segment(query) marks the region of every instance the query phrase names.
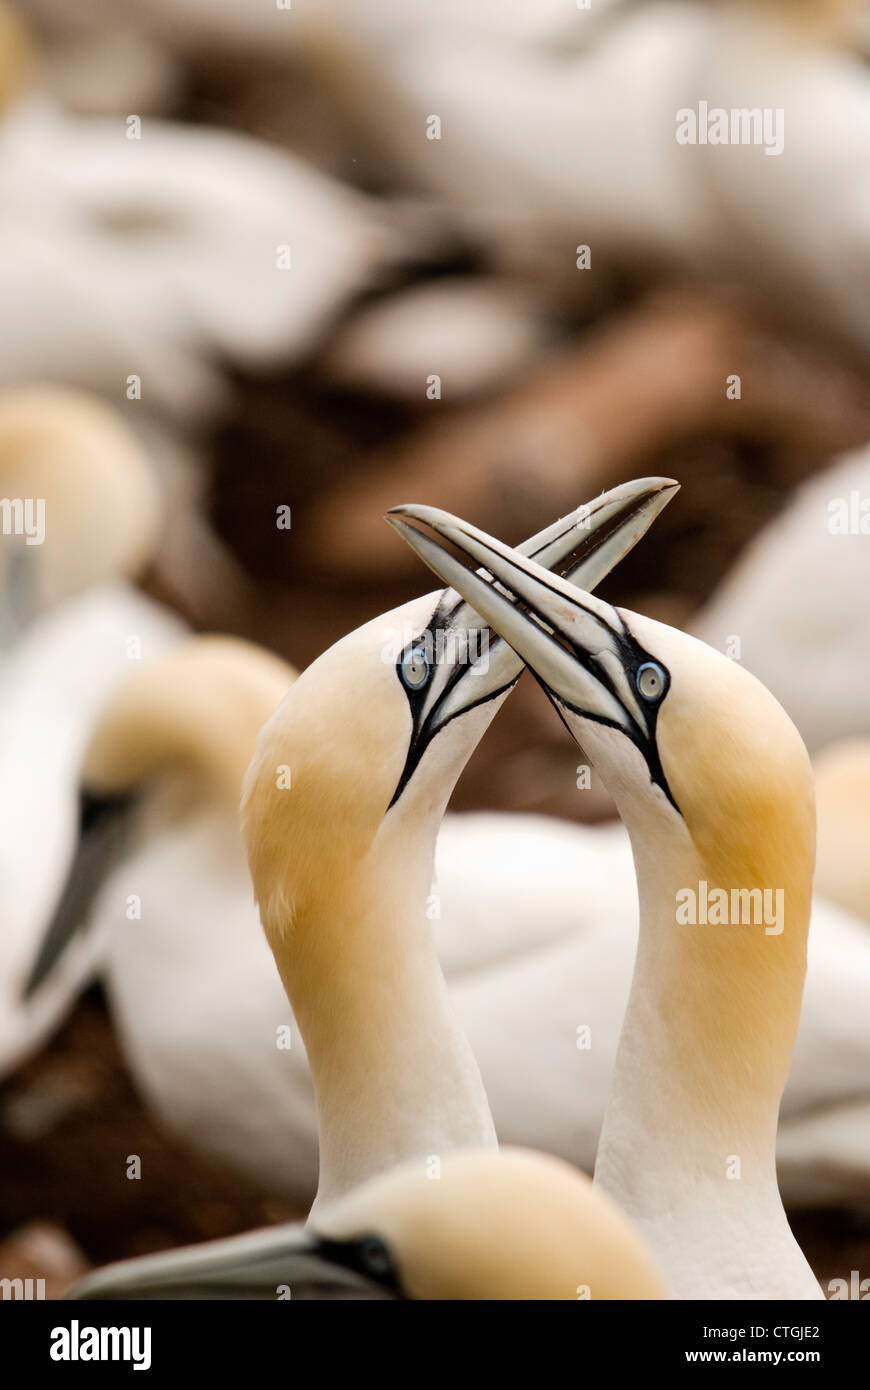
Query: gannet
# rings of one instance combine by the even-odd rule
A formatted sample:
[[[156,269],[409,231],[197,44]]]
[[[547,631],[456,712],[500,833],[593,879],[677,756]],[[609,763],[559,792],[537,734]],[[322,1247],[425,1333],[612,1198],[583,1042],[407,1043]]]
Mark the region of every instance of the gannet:
[[[453,1300],[664,1299],[668,1291],[648,1249],[612,1200],[561,1161],[529,1151],[509,1148],[497,1153],[471,1149],[446,1154],[443,1159],[405,1164],[360,1186],[304,1226],[284,1226],[120,1263],[87,1275],[67,1292],[66,1299],[288,1299],[309,1298]]]
[[[577,241],[589,247],[593,266],[678,266],[692,274],[741,282],[803,328],[809,323],[865,350],[868,342],[867,298],[854,287],[864,285],[867,214],[862,195],[868,164],[868,90],[862,61],[836,45],[855,4],[707,3],[689,5],[664,1],[607,8],[521,7],[518,21],[498,6],[461,24],[451,7],[403,6],[400,20],[393,6],[355,5],[329,35],[338,54],[335,100],[344,101],[400,174],[444,200],[456,221],[508,263],[547,267],[569,294],[588,295],[590,276],[570,277]],[[780,118],[782,139],[763,144],[760,132],[737,143],[678,142],[679,112],[697,112],[702,102],[711,110],[767,112],[771,123]]]
[[[309,1200],[317,1178],[316,1122],[303,1038],[311,1045],[305,1016],[295,1022],[258,923],[236,818],[242,772],[253,754],[257,733],[290,686],[290,695],[264,736],[246,799],[249,841],[261,903],[293,876],[297,893],[314,892],[316,863],[294,863],[287,817],[307,816],[306,782],[284,754],[273,764],[272,741],[283,744],[286,723],[298,717],[301,726],[345,700],[383,722],[381,738],[393,751],[373,761],[367,803],[355,781],[345,786],[336,719],[334,739],[311,745],[308,757],[325,759],[318,787],[332,788],[343,848],[350,845],[351,816],[369,803],[384,821],[377,852],[385,854],[413,831],[420,844],[419,864],[402,852],[393,862],[397,905],[411,895],[410,916],[439,929],[444,970],[468,969],[469,953],[461,928],[474,924],[467,911],[452,929],[447,898],[440,921],[430,900],[431,855],[442,807],[484,724],[522,669],[501,642],[466,669],[449,663],[465,639],[472,659],[479,632],[461,601],[447,594],[429,596],[367,625],[317,661],[295,686],[291,670],[248,644],[200,637],[132,677],[108,705],[84,760],[82,786],[128,824],[127,838],[94,874],[85,845],[39,951],[31,960],[30,987],[36,999],[77,927],[89,923],[92,937],[107,941],[106,986],[127,1061],[152,1108],[175,1131],[298,1199]],[[651,479],[617,488],[539,534],[527,544],[547,562],[578,571],[592,585],[633,545],[675,490],[669,480]],[[503,953],[529,940],[538,923],[532,906],[515,924],[516,940],[498,943]],[[349,744],[346,764],[353,779],[374,751]],[[380,783],[400,754],[402,759],[385,804],[378,803]],[[307,827],[328,839],[317,797]],[[276,835],[282,836],[272,864],[260,858]],[[348,680],[338,673],[353,651],[359,654]],[[387,1153],[394,1138],[385,1132],[379,1139]],[[393,813],[383,814],[401,782]],[[357,797],[344,810],[340,796]],[[362,699],[364,681],[375,694]],[[211,764],[222,771],[217,787]]]
[[[821,1291],[787,1224],[775,1177],[776,1120],[796,1035],[804,980],[814,855],[815,822],[810,761],[796,729],[770,693],[741,667],[687,634],[597,600],[465,523],[429,507],[401,507],[388,519],[445,583],[453,585],[530,666],[573,736],[606,780],[632,842],[640,906],[640,931],[635,968],[594,1175],[645,1233],[677,1298],[816,1298]],[[404,518],[424,522],[482,571],[475,573]],[[706,914],[709,894],[725,898],[725,924]]]
[[[0,592],[2,596],[2,630],[7,641],[35,615],[101,583],[135,578],[144,568],[156,544],[161,518],[160,496],[152,468],[138,442],[116,411],[84,392],[51,386],[29,385],[5,390],[0,396],[0,496],[8,502],[0,515]]]
[[[286,152],[236,131],[186,125],[154,117],[83,117],[69,113],[38,90],[20,97],[0,122],[0,178],[7,195],[0,235],[0,383],[47,378],[95,389],[116,399],[120,390],[141,406],[187,417],[218,411],[224,398],[219,358],[256,372],[288,362],[309,351],[346,301],[404,255],[408,238],[389,209]]]
[[[63,884],[80,817],[89,811],[79,805],[79,763],[98,712],[113,688],[133,670],[181,638],[184,626],[163,608],[129,584],[148,560],[160,523],[160,503],[155,482],[135,440],[111,409],[78,392],[27,386],[0,396],[0,494],[11,503],[0,539],[0,949],[0,1076],[22,1060],[54,1027],[94,969],[94,942],[83,938],[73,944],[39,994],[25,1000],[22,995],[32,960]],[[39,520],[35,504],[42,503],[43,536],[34,525],[30,545],[14,504],[31,501],[31,522]]]

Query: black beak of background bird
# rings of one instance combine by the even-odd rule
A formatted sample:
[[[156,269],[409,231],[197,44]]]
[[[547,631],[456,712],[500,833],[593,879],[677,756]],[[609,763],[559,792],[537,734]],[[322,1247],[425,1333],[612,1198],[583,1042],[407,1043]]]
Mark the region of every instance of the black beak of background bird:
[[[451,514],[426,506],[402,506],[389,515],[393,526],[439,577],[458,591],[529,667],[556,702],[582,716],[619,728],[646,750],[654,737],[654,716],[636,693],[635,672],[649,657],[632,636],[615,608]],[[460,552],[459,557],[411,525],[411,521],[421,522]],[[679,485],[662,479],[668,501]]]
[[[137,1258],[95,1270],[72,1286],[63,1296],[68,1301],[221,1300],[276,1299],[278,1289],[291,1287],[293,1301],[342,1299],[373,1300],[404,1298],[387,1246],[372,1234],[342,1241],[321,1237],[315,1231],[297,1226],[281,1226]]]

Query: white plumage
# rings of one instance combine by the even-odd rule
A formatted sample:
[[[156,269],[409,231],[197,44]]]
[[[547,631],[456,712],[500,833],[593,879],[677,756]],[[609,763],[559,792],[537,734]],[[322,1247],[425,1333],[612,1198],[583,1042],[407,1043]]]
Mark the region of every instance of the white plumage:
[[[812,753],[839,739],[868,734],[867,692],[870,668],[870,451],[863,449],[847,455],[802,485],[779,515],[749,543],[732,570],[694,622],[693,630],[712,646],[725,651],[730,638],[738,637],[740,660],[784,703]]]
[[[155,603],[120,583],[99,586],[35,620],[3,658],[0,683],[0,910],[0,1075],[5,1074],[49,1035],[93,973],[100,942],[96,935],[84,935],[75,942],[43,989],[26,1001],[21,997],[45,927],[61,891],[78,832],[79,770],[85,748],[104,700],[130,672],[135,660],[152,660],[182,635],[183,625]],[[141,658],[131,657],[131,640],[139,644]]]
[[[867,265],[868,213],[864,192],[870,167],[870,87],[859,59],[818,41],[816,26],[806,7],[795,17],[787,6],[657,3],[628,8],[595,21],[595,10],[565,13],[560,24],[522,24],[494,35],[482,26],[440,23],[440,9],[396,27],[380,23],[377,7],[362,7],[351,25],[333,25],[334,44],[347,48],[346,69],[358,73],[359,118],[377,131],[382,147],[410,179],[443,196],[457,219],[512,260],[551,254],[553,267],[582,292],[584,277],[574,272],[574,246],[590,245],[594,266],[674,264],[710,278],[735,278],[776,301],[781,312],[800,324],[823,324],[826,330],[865,349],[868,343]],[[676,142],[677,113],[703,101],[711,108],[784,110],[783,152],[767,157],[760,143],[687,145]],[[442,138],[427,139],[427,121],[440,118]],[[346,77],[341,94],[352,97],[355,83]]]
[[[98,944],[95,938],[79,939],[39,993],[25,1000],[24,987],[64,882],[79,830],[79,765],[105,699],[132,670],[155,659],[184,632],[182,622],[136,590],[130,581],[152,555],[160,526],[161,500],[148,460],[121,419],[103,404],[77,392],[49,387],[28,387],[4,393],[0,402],[0,483],[6,497],[42,499],[45,531],[40,544],[29,545],[23,535],[4,534],[0,551],[0,577],[3,583],[3,643],[0,658],[0,990],[0,1075],[4,1074],[49,1034],[92,972]]]
[[[342,186],[288,154],[239,134],[146,119],[139,139],[129,139],[122,120],[72,117],[40,97],[30,97],[9,113],[0,128],[0,173],[7,205],[0,229],[0,287],[6,332],[0,324],[0,382],[52,377],[116,395],[131,374],[139,377],[143,399],[164,409],[209,411],[219,403],[221,384],[214,362],[220,356],[247,368],[262,369],[292,360],[308,348],[348,297],[371,282],[400,252],[400,241],[386,214],[362,194]]]

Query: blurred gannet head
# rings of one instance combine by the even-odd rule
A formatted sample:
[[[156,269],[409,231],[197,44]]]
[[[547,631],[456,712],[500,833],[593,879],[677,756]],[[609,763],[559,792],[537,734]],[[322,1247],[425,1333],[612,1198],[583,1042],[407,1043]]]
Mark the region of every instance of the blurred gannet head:
[[[251,756],[258,731],[294,678],[294,670],[274,654],[240,639],[201,634],[180,643],[168,653],[138,668],[114,691],[97,720],[80,769],[80,839],[63,888],[32,965],[24,990],[26,998],[42,987],[75,934],[88,919],[88,907],[127,846],[128,822],[145,802],[163,823],[188,813],[216,813],[215,827],[222,826],[224,853],[241,859],[237,814],[242,777]]]
[[[160,515],[157,486],[149,465],[134,436],[114,410],[82,392],[47,386],[28,386],[5,391],[0,398],[0,495],[3,499],[3,554],[7,560],[7,572],[1,583],[11,586],[9,563],[16,564],[15,588],[25,590],[27,608],[33,613],[106,580],[134,577],[144,568],[156,544]]]
[[[81,781],[91,794],[110,798],[153,784],[159,777],[174,776],[187,788],[221,800],[235,812],[245,771],[259,731],[295,678],[293,668],[273,653],[241,638],[209,634],[190,637],[166,654],[142,666],[117,688],[101,712],[83,760]]]
[[[658,1299],[667,1297],[664,1283],[646,1246],[620,1209],[584,1176],[559,1159],[526,1150],[504,1147],[500,1152],[461,1150],[444,1156],[437,1179],[420,1163],[407,1165],[361,1187],[320,1214],[317,1234],[339,1240],[358,1239],[366,1231],[378,1233],[371,1260],[392,1273],[397,1288],[407,1297],[426,1300],[621,1299]]]
[[[407,1298],[425,1300],[667,1299],[667,1289],[643,1240],[614,1203],[581,1174],[558,1159],[525,1150],[507,1148],[498,1153],[468,1149],[445,1154],[436,1178],[421,1161],[406,1164],[368,1182],[322,1211],[315,1226],[276,1229],[124,1263],[92,1274],[69,1290],[69,1299],[275,1297],[279,1288],[289,1289],[292,1297]]]

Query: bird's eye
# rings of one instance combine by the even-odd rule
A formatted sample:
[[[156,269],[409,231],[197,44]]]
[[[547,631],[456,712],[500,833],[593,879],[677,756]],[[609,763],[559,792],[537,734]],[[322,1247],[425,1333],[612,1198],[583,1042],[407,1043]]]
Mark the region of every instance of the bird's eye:
[[[360,1261],[364,1271],[374,1278],[383,1279],[392,1272],[392,1259],[389,1251],[383,1241],[377,1235],[368,1235],[361,1238],[359,1242],[359,1251]]]
[[[412,690],[418,690],[428,681],[430,673],[430,663],[425,649],[419,645],[411,648],[403,657],[400,664],[400,671],[401,677],[406,687]]]
[[[658,700],[664,693],[666,681],[666,675],[664,670],[657,662],[646,662],[638,668],[636,675],[636,687],[641,696],[648,701]]]

